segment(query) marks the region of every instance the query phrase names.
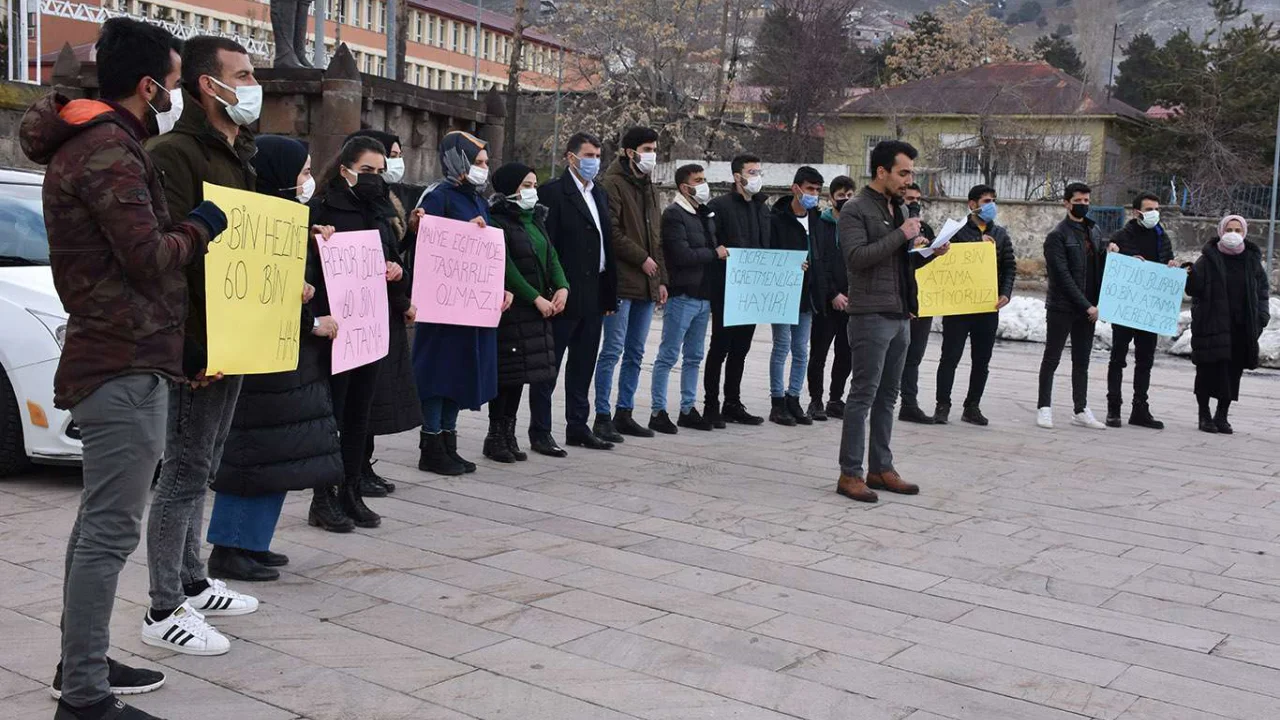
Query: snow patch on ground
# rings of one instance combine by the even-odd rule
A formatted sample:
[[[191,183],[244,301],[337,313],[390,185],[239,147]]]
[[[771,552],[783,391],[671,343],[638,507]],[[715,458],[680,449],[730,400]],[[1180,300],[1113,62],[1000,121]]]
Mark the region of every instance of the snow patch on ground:
[[[1259,339],[1260,351],[1260,362],[1263,367],[1280,368],[1280,298],[1271,297],[1269,301],[1270,322]],[[1192,333],[1190,327],[1190,311],[1184,311],[1181,316],[1179,324],[1180,334],[1169,350],[1170,355],[1191,356],[1191,343]]]

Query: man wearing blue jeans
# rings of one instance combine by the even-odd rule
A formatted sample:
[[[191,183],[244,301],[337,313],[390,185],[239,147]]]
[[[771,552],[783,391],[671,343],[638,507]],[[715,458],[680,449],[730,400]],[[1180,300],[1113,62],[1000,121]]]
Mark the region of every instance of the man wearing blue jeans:
[[[658,133],[650,128],[634,126],[623,135],[622,150],[598,183],[606,190],[611,242],[616,260],[618,312],[604,318],[604,337],[595,372],[595,403],[597,416],[593,428],[595,436],[609,442],[621,442],[624,436],[653,437],[654,433],[635,421],[632,415],[643,355],[655,304],[666,303],[668,280],[660,234],[661,220],[657,192],[649,177],[656,165]],[[611,416],[611,395],[615,370],[620,359],[623,365],[618,380],[617,413]]]
[[[673,424],[666,409],[666,399],[669,374],[683,350],[683,364],[681,372],[681,399],[678,426],[705,431],[714,429],[713,421],[700,415],[695,407],[699,369],[705,354],[706,338],[711,311],[711,298],[714,279],[707,268],[727,258],[728,249],[717,245],[712,211],[705,205],[710,199],[710,189],[705,180],[704,167],[690,163],[677,169],[675,177],[678,193],[675,200],[662,214],[662,239],[671,282],[671,295],[664,310],[662,339],[652,376],[652,414],[648,428],[657,432],[675,435],[678,424]]]
[[[772,402],[770,421],[783,426],[812,425],[813,421],[801,404],[800,397],[807,371],[814,306],[809,268],[813,253],[812,233],[822,218],[818,206],[824,179],[816,169],[804,165],[796,171],[791,188],[791,194],[778,199],[773,206],[771,218],[770,247],[774,249],[803,251],[808,253],[805,263],[798,322],[793,325],[773,324],[773,347],[770,364],[770,390]],[[785,375],[788,355],[792,360],[789,378]]]

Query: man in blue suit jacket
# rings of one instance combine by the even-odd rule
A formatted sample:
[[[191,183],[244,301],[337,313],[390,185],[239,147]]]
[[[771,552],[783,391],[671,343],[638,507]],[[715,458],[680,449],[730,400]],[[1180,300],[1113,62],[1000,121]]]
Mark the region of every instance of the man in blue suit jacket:
[[[594,181],[600,170],[601,140],[587,133],[576,133],[568,141],[565,155],[567,168],[561,177],[550,181],[538,188],[539,202],[547,208],[546,227],[552,243],[558,253],[571,289],[565,311],[553,319],[557,371],[567,351],[568,361],[565,378],[566,392],[566,440],[569,445],[599,450],[611,450],[614,444],[596,435],[587,423],[591,408],[588,395],[600,346],[603,317],[614,312],[617,306],[617,280],[610,233],[607,194]],[[555,385],[554,381],[532,384],[530,394],[531,423],[530,440],[533,451],[552,457],[564,457],[568,453],[557,445],[551,431],[551,400]]]

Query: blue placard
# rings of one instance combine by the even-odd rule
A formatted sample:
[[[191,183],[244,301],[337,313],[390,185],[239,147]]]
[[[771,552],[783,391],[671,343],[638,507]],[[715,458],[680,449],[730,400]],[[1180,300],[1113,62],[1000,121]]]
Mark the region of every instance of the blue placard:
[[[808,253],[801,251],[731,248],[727,259],[724,320],[724,326],[763,324],[798,324],[799,310],[804,274],[803,265]]]
[[[1107,256],[1098,308],[1100,318],[1114,324],[1168,336],[1176,336],[1187,276],[1186,270],[1114,253]]]

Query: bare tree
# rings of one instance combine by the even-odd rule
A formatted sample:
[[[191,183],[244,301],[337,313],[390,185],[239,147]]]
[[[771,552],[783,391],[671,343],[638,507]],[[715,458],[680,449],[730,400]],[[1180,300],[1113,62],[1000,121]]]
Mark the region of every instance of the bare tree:
[[[508,71],[508,85],[506,91],[506,112],[504,130],[504,146],[508,155],[516,148],[516,134],[518,122],[519,87],[519,76],[521,68],[521,60],[526,11],[526,0],[515,0],[511,52]]]

